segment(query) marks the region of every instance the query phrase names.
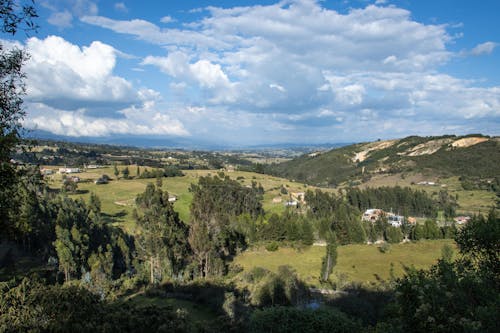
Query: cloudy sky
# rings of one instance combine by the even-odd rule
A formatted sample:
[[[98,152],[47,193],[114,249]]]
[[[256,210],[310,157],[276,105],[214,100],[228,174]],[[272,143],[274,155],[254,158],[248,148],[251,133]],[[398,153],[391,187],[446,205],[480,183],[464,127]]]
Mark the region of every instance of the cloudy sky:
[[[25,68],[27,74],[26,127],[75,139],[149,138],[167,142],[202,142],[226,145],[252,145],[268,143],[301,143],[352,142],[417,135],[480,133],[498,135],[500,131],[500,25],[497,15],[500,11],[500,2],[496,0],[442,0],[438,1],[404,0],[339,0],[227,1],[37,0],[39,31],[29,36],[19,32],[16,41],[7,41],[5,35],[3,42],[28,47],[31,57]]]

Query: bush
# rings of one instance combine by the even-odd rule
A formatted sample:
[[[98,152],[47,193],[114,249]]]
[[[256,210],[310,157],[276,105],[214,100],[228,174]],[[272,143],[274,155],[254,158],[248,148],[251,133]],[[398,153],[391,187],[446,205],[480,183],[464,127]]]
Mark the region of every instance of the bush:
[[[270,243],[265,246],[265,248],[267,251],[274,252],[278,250],[279,248],[279,243],[274,241]]]
[[[321,308],[316,310],[308,309],[302,309],[290,307],[274,307],[261,310],[257,310],[251,315],[249,325],[249,332],[264,332],[283,333],[287,332],[316,333],[327,332],[331,333],[342,332],[358,332],[362,330],[361,324],[339,311],[328,308]]]
[[[387,242],[394,244],[395,243],[400,243],[403,239],[403,235],[401,231],[401,228],[391,226],[387,228],[386,233],[386,238]]]
[[[385,253],[389,252],[391,247],[389,243],[383,243],[382,245],[378,247],[378,249],[381,253]]]
[[[256,306],[293,305],[303,304],[308,299],[308,290],[305,284],[299,280],[294,270],[293,270],[288,266],[279,266],[277,274],[269,273],[254,287],[251,297],[251,303]]]

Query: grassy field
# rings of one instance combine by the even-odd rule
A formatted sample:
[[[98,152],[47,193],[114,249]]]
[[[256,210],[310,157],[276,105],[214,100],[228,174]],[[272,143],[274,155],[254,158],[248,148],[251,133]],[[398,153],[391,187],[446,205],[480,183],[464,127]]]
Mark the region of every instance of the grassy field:
[[[394,276],[401,276],[404,271],[403,266],[413,266],[417,268],[426,268],[435,263],[440,256],[442,247],[446,244],[455,247],[453,240],[430,240],[417,242],[391,245],[390,250],[383,254],[376,245],[348,245],[338,247],[338,259],[332,275],[334,281],[339,276],[346,280],[369,284],[375,282],[378,278],[386,280],[390,277],[391,262],[394,266]],[[263,248],[247,251],[236,257],[234,262],[243,267],[244,271],[248,271],[254,267],[262,267],[275,272],[279,266],[289,265],[295,269],[300,277],[311,286],[318,286],[322,259],[325,254],[325,246],[312,246],[299,250],[288,248],[281,248],[275,252],[269,252]]]
[[[132,212],[137,194],[142,193],[148,183],[155,183],[156,179],[115,179],[113,166],[99,169],[93,169],[72,175],[80,177],[81,181],[78,185],[78,193],[69,195],[74,198],[80,197],[87,201],[92,192],[97,194],[100,198],[104,215],[109,221],[120,226],[130,233],[135,233],[135,224],[132,218]],[[304,192],[308,188],[315,189],[303,184],[272,176],[248,172],[233,171],[225,173],[230,177],[239,181],[243,186],[250,185],[253,181],[261,184],[265,191],[263,202],[263,206],[266,212],[284,212],[284,202],[290,197],[279,193],[282,185],[290,192]],[[192,183],[197,183],[199,177],[218,174],[218,170],[189,170],[183,171],[186,176],[162,178],[162,188],[178,198],[173,207],[184,221],[189,222],[189,209],[192,198],[189,188]],[[54,189],[61,189],[61,174],[49,175],[49,186]],[[112,179],[108,184],[96,185],[93,181],[104,174],[109,175]],[[135,175],[137,166],[129,166],[131,176]],[[282,202],[276,203],[272,202],[275,197],[282,197]],[[122,170],[125,166],[119,166],[118,170]],[[140,167],[140,172],[144,171],[144,167]],[[57,170],[59,167],[50,167]]]
[[[487,214],[491,207],[495,206],[496,197],[494,192],[490,192],[483,190],[464,190],[457,176],[455,177],[441,178],[434,176],[425,176],[421,174],[413,174],[402,177],[402,174],[394,175],[379,175],[374,177],[367,182],[359,186],[362,188],[371,187],[394,186],[408,186],[414,189],[423,190],[431,195],[437,193],[441,190],[446,190],[452,197],[458,197],[457,202],[459,206],[457,212],[461,214],[476,214],[478,213]],[[436,182],[439,186],[415,185],[421,181],[431,181]]]

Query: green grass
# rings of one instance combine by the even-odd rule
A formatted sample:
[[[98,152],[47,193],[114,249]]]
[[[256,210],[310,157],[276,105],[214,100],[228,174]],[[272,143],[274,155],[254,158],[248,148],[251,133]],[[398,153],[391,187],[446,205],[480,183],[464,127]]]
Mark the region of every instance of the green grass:
[[[138,194],[143,192],[148,183],[156,184],[156,179],[115,179],[113,166],[106,168],[89,170],[74,175],[80,177],[82,182],[78,183],[78,194],[70,194],[70,197],[77,198],[81,197],[88,202],[91,192],[96,193],[100,199],[104,216],[110,222],[122,227],[127,233],[135,234],[135,222],[132,218],[132,212],[135,205],[135,199]],[[283,202],[287,200],[288,195],[282,195],[283,203],[273,203],[272,199],[281,195],[279,190],[282,184],[291,192],[305,192],[308,188],[315,189],[313,187],[272,176],[248,172],[236,171],[225,173],[233,179],[240,178],[240,183],[244,186],[250,186],[253,181],[261,184],[265,191],[263,202],[263,206],[266,212],[282,213],[285,208]],[[183,171],[186,176],[162,178],[162,189],[177,197],[174,207],[183,221],[189,223],[190,219],[189,210],[193,195],[189,192],[190,184],[198,182],[198,178],[202,176],[215,175],[220,171],[217,170],[189,170]],[[55,174],[49,177],[49,186],[54,189],[61,189],[61,175]],[[107,174],[113,179],[107,184],[97,185],[93,182],[103,174]],[[132,164],[129,168],[131,176],[135,175],[136,166]],[[120,172],[125,166],[117,166]],[[140,167],[142,172],[145,167]],[[58,167],[50,167],[57,170]]]
[[[338,247],[338,259],[332,276],[344,275],[348,280],[368,284],[377,281],[377,277],[385,280],[389,278],[391,263],[394,263],[394,274],[401,277],[404,271],[403,266],[413,266],[417,268],[426,268],[434,264],[441,255],[441,250],[444,244],[454,245],[453,240],[430,240],[417,242],[391,245],[390,250],[386,253],[381,253],[376,245],[347,245]],[[308,284],[312,286],[318,286],[322,258],[325,254],[325,247],[319,246],[313,246],[298,250],[289,247],[281,248],[275,252],[269,252],[262,248],[247,251],[236,257],[234,262],[243,267],[244,271],[248,271],[254,267],[261,267],[276,272],[279,266],[289,265],[295,269],[300,277]]]

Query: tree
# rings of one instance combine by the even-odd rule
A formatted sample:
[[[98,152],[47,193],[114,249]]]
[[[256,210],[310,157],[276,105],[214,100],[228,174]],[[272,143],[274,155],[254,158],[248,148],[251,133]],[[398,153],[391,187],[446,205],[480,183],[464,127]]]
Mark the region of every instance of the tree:
[[[14,195],[14,186],[18,180],[16,168],[11,162],[11,154],[13,150],[20,141],[22,128],[22,121],[25,115],[23,107],[23,98],[25,94],[24,74],[22,68],[28,57],[28,52],[15,48],[7,51],[0,42],[0,189],[0,229],[9,232],[11,228],[8,216],[13,204],[11,199]],[[37,27],[33,20],[38,17],[32,1],[25,1],[3,0],[0,4],[0,32],[14,35],[20,29],[27,31],[34,31]]]
[[[126,168],[122,169],[122,174],[124,179],[128,179],[130,174],[130,172],[128,168],[129,167],[124,167]]]
[[[329,277],[332,272],[335,265],[337,261],[337,241],[335,233],[332,232],[328,234],[327,242],[325,258],[324,256],[322,262],[321,276],[321,280],[324,282],[328,281]]]
[[[210,237],[208,231],[207,224],[203,221],[194,221],[190,226],[188,241],[198,264],[199,272],[199,277],[207,277],[209,273],[208,271],[209,267],[210,254],[212,247]]]
[[[498,318],[500,314],[500,276],[499,272],[500,252],[499,244],[500,234],[500,219],[493,209],[487,218],[480,216],[473,217],[469,223],[458,232],[456,240],[461,256],[454,261],[450,260],[450,250],[445,250],[442,260],[428,270],[408,269],[406,275],[398,281],[396,289],[396,303],[394,307],[397,311],[394,325],[401,327],[386,331],[439,332],[498,332]]]
[[[137,223],[142,228],[141,233],[137,239],[137,246],[141,253],[145,262],[147,262],[149,267],[149,278],[151,283],[155,283],[168,276],[174,276],[180,272],[183,267],[185,259],[188,253],[188,228],[179,218],[178,213],[174,211],[172,204],[168,200],[168,193],[163,191],[152,184],[148,184],[144,192],[136,197],[136,205],[142,210],[143,216],[137,216]]]
[[[115,162],[114,167],[114,174],[117,180],[118,180],[119,173],[120,173],[116,164]]]

